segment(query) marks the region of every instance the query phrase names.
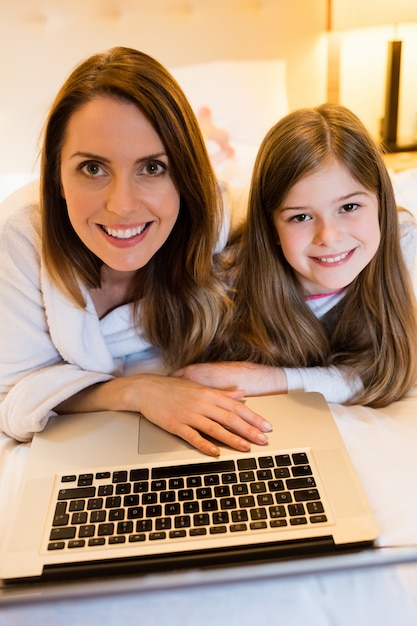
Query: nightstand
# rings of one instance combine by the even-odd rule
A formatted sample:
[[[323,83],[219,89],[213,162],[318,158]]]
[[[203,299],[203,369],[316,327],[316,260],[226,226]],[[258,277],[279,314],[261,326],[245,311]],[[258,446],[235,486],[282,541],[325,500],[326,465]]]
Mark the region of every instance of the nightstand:
[[[387,168],[395,172],[397,172],[413,168],[417,168],[417,151],[410,152],[396,152],[384,154],[384,160]]]

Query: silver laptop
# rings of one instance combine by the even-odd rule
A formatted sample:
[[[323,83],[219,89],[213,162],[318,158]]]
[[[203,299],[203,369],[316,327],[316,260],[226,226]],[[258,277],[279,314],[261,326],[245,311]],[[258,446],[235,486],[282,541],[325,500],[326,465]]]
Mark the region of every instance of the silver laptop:
[[[354,551],[372,546],[378,534],[378,528],[328,406],[323,397],[315,392],[247,398],[247,405],[270,421],[274,427],[267,446],[253,446],[249,454],[222,447],[220,457],[213,460],[136,414],[125,412],[107,412],[62,416],[52,419],[45,430],[34,437],[16,508],[10,513],[10,526],[4,538],[0,560],[0,574],[4,588],[22,581],[30,583],[100,577],[117,573],[140,575],[194,568],[199,570],[219,566],[277,561]]]

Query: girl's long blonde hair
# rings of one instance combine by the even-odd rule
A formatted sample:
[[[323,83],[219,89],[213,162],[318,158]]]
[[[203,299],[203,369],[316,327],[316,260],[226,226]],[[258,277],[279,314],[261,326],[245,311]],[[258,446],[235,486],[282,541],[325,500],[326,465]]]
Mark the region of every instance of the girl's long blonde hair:
[[[290,367],[333,366],[348,366],[363,380],[363,391],[352,401],[375,407],[383,406],[402,397],[415,382],[417,370],[417,331],[414,295],[400,247],[398,215],[392,185],[380,151],[359,119],[343,106],[327,104],[313,109],[297,110],[279,121],[267,134],[259,150],[252,177],[247,221],[232,240],[224,258],[234,285],[234,321],[227,340],[226,358]],[[319,321],[305,303],[301,286],[277,243],[272,214],[281,205],[292,186],[302,177],[320,168],[333,159],[346,167],[354,178],[378,196],[381,239],[377,253],[369,264],[348,287],[345,296],[338,305]]]

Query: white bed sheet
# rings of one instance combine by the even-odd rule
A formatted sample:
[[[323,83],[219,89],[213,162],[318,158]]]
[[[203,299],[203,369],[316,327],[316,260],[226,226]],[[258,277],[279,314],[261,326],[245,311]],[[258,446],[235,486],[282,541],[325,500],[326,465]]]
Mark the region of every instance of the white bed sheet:
[[[296,624],[307,623],[311,626],[377,624],[381,626],[399,623],[405,626],[417,624],[417,562],[367,567],[283,577],[277,576],[233,582],[144,591],[113,595],[4,606],[0,611],[0,626],[12,624],[38,626],[48,623],[59,625],[99,623],[103,626],[123,623],[136,615],[144,625],[194,625],[223,624],[243,626],[271,619],[276,623]],[[331,408],[380,527],[379,547],[417,546],[417,499],[415,495],[414,480],[417,474],[417,387],[406,398],[386,408],[377,410],[356,406],[351,408],[333,404]],[[7,515],[8,503],[14,499],[30,444],[17,444],[0,433],[0,464],[2,468],[0,489],[1,535]]]
[[[417,585],[416,569],[409,564],[388,568],[344,571],[288,578],[248,581],[242,583],[167,590],[96,599],[88,598],[75,601],[60,601],[43,604],[4,607],[0,613],[0,626],[44,626],[49,623],[55,626],[95,626],[118,626],[122,624],[138,624],[144,626],[248,626],[259,624],[282,624],[286,626],[376,626],[414,626],[417,622],[417,611],[414,591]]]

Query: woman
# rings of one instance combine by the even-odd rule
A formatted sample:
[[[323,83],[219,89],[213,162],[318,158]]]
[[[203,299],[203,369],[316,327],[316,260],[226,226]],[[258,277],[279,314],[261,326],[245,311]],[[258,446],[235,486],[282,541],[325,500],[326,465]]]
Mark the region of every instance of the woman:
[[[43,428],[52,414],[107,410],[134,410],[211,456],[220,452],[205,434],[239,450],[248,450],[251,441],[264,444],[269,425],[240,402],[244,391],[220,391],[164,375],[173,368],[202,359],[227,320],[227,297],[213,272],[212,255],[220,230],[219,192],[195,116],[176,82],[159,62],[138,51],[120,47],[89,58],[73,71],[59,92],[47,118],[41,165],[40,206],[24,207],[6,222],[1,233],[0,272],[0,422],[3,432],[23,442]]]
[[[294,111],[278,122],[267,134],[259,150],[252,179],[247,222],[231,244],[226,259],[234,292],[234,318],[225,351],[214,356],[234,361],[230,363],[191,365],[176,374],[214,387],[245,388],[248,394],[281,393],[295,389],[322,392],[328,401],[360,404],[381,407],[401,398],[416,383],[417,335],[415,301],[407,269],[413,269],[417,236],[416,226],[410,215],[400,226],[391,182],[379,150],[358,118],[343,106],[327,104],[317,108]]]

